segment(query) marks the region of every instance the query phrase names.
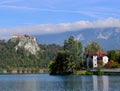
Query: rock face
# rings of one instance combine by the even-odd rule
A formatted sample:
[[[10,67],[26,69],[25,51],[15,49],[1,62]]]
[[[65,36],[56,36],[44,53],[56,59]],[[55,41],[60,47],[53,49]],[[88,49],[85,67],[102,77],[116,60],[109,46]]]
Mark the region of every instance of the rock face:
[[[35,37],[33,38],[27,35],[23,35],[25,36],[21,35],[23,36],[12,37],[12,40],[15,40],[13,41],[18,40],[18,43],[15,48],[17,51],[19,47],[22,48],[23,48],[28,51],[32,54],[35,55],[39,50],[40,52],[40,49],[37,42]]]

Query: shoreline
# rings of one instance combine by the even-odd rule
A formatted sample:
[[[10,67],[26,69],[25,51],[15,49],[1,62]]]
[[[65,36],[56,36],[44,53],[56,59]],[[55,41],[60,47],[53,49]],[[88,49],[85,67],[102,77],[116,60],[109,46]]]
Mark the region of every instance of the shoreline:
[[[99,70],[104,74],[102,75],[120,75],[120,68],[114,68],[112,69],[103,69]],[[93,74],[97,72],[97,69],[91,70],[93,72]]]
[[[75,71],[77,72],[73,74],[78,75],[120,75],[120,68],[114,68],[112,69],[93,69],[83,70]]]
[[[100,69],[98,73],[98,69],[94,69],[82,70],[78,70],[72,74],[74,75],[120,75],[120,68],[115,68],[111,69]],[[18,71],[13,70],[10,72],[9,72],[6,70],[4,70],[4,71],[0,73],[0,75],[8,75],[12,74],[10,75],[19,74],[17,75],[21,74],[19,75],[24,74],[50,74],[48,69],[40,69],[39,71],[35,72],[31,72],[27,71],[29,72],[25,71],[21,71],[21,73],[17,72]],[[87,74],[86,73],[86,72],[90,72]],[[97,74],[100,73],[102,74]]]
[[[47,69],[37,69],[33,70],[23,69],[19,70],[21,69],[14,69],[12,70],[2,69],[2,72],[1,70],[0,75],[3,74],[49,74],[49,70]]]

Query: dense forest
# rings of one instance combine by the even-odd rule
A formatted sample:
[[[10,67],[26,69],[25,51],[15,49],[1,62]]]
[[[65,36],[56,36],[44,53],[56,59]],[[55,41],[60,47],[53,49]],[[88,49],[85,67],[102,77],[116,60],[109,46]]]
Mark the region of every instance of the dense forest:
[[[48,66],[50,62],[50,60],[51,60],[57,55],[58,51],[60,51],[62,47],[58,45],[53,44],[47,45],[43,44],[45,45],[39,44],[40,50],[36,55],[33,55],[23,48],[19,48],[16,52],[15,47],[17,43],[17,41],[15,42],[10,41],[10,40],[6,42],[5,40],[0,40],[0,68],[10,69],[11,68],[17,68],[21,67],[26,68],[48,68]]]
[[[64,41],[64,45],[62,46],[54,44],[48,44],[50,45],[42,44],[38,44],[40,48],[40,51],[35,55],[32,54],[23,48],[22,47],[17,50],[15,50],[15,46],[19,43],[17,42],[19,41],[13,42],[10,40],[6,41],[4,40],[0,40],[0,68],[6,69],[8,70],[16,68],[16,69],[20,68],[44,69],[50,69],[51,74],[70,74],[76,71],[76,70],[80,70],[86,67],[86,56],[89,51],[93,52],[98,50],[102,50],[102,49],[97,42],[91,42],[87,44],[83,47],[82,43],[75,40],[73,36],[71,36],[66,40]],[[109,58],[109,62],[104,66],[107,68],[120,68],[120,50],[110,50],[108,52],[107,50],[107,55]]]
[[[84,68],[86,69],[86,65],[87,65],[86,61],[87,55],[93,54],[93,55],[97,55],[92,53],[94,53],[98,51],[103,51],[103,50],[98,43],[93,41],[94,42],[89,42],[83,49],[83,45],[79,42],[76,40],[75,40],[73,36],[71,36],[66,40],[64,41],[64,45],[62,51],[61,51],[57,54],[56,58],[52,60],[49,67],[50,69],[50,74],[55,75],[73,74],[76,74],[78,70],[80,70]],[[107,63],[108,64],[103,65],[103,61],[102,61],[103,59],[102,58],[98,59],[97,64],[98,64],[97,68],[99,69],[100,68],[120,68],[120,50],[110,50],[106,53],[105,51],[106,56],[108,56],[109,60]],[[93,64],[91,61],[89,64],[89,67],[93,69]],[[87,73],[86,73],[84,74],[89,74]],[[94,56],[90,56],[92,57]]]

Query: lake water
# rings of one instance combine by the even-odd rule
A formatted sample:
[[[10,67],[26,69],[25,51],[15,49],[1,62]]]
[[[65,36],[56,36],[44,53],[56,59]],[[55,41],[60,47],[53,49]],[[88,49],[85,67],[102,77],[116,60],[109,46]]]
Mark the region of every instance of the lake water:
[[[48,74],[33,74],[29,75],[25,74],[27,75],[0,75],[0,91],[120,91],[120,76],[77,76],[73,75],[67,76],[51,76]]]

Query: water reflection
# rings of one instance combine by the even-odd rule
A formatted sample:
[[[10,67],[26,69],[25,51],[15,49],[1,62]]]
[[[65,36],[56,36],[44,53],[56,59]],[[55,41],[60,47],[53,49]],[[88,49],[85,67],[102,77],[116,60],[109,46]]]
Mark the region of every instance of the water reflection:
[[[98,81],[97,76],[93,76],[93,87],[94,91],[98,91]]]
[[[96,91],[109,91],[109,77],[107,76],[93,76],[93,90]]]
[[[109,91],[109,77],[107,76],[103,76],[103,91]]]
[[[0,91],[119,91],[120,87],[119,88],[120,82],[120,77],[118,76],[77,76],[73,75],[67,76],[51,76],[47,74],[43,74],[39,75],[0,75]]]

